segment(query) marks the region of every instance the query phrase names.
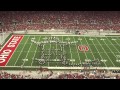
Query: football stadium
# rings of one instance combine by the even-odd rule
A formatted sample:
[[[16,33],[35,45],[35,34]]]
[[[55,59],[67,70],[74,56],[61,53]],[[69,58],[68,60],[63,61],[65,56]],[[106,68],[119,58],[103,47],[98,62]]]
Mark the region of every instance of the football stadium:
[[[0,79],[120,79],[120,21],[120,11],[111,12],[113,11],[2,11],[0,14]]]

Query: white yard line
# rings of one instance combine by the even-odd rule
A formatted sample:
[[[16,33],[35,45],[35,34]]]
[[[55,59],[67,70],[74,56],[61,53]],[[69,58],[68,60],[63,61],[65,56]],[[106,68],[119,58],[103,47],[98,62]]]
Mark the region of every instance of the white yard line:
[[[116,55],[115,55],[108,45],[107,45],[105,41],[103,39],[103,41],[112,53],[116,58],[117,59]]]
[[[82,63],[80,57],[78,50],[77,46],[78,47],[76,43],[75,42],[76,46],[76,48],[78,55],[81,66],[82,68]],[[73,37],[74,41],[75,41],[74,35]]]
[[[57,42],[56,45],[56,56],[57,54],[56,59],[58,59],[58,56],[57,58],[58,54],[57,50],[58,52],[57,47]],[[58,67],[58,63],[57,61],[57,65]]]
[[[118,52],[119,53],[120,53],[117,48],[113,45],[111,41],[106,37],[108,40],[112,45]],[[119,45],[115,40],[114,41]]]
[[[98,52],[102,60],[103,60],[103,59],[99,51],[93,41],[91,40],[93,44]],[[103,62],[105,65],[107,67],[106,63],[104,62]],[[99,59],[99,61],[100,61],[100,60]]]
[[[25,59],[26,59],[28,55],[33,44],[32,41],[28,51],[26,56]],[[22,66],[24,66],[25,62],[23,62]],[[35,36],[34,37],[35,39]]]
[[[35,51],[35,52],[32,59],[31,65],[32,67],[33,61],[33,60],[35,57],[38,47],[37,45]],[[41,35],[38,40],[39,41],[41,37]]]
[[[86,56],[86,52],[84,53],[86,57],[86,59],[88,59],[87,54]],[[79,40],[81,43],[82,45],[82,40]]]
[[[118,43],[113,45],[119,45],[120,47],[120,44],[116,41],[114,42]],[[111,38],[112,38],[112,37],[111,36]],[[118,37],[117,36],[117,38],[118,38]]]
[[[113,65],[115,68],[115,66],[111,59],[108,55],[107,53],[102,46],[96,37],[95,38],[98,42],[106,54],[109,59]]]
[[[56,44],[56,56],[57,54],[57,42]],[[56,58],[57,60],[57,57]]]
[[[62,37],[62,43],[63,41],[63,35]],[[63,46],[63,49],[65,52],[64,48]],[[60,46],[62,49],[61,45]]]
[[[10,57],[8,61],[5,66],[7,66],[8,63],[16,51],[18,47],[20,44],[20,43],[24,37],[24,35],[21,40],[17,46],[13,53]]]
[[[50,61],[51,54],[50,56],[51,52],[51,42],[50,44],[49,53],[49,59]],[[49,61],[48,62],[48,66],[50,66],[49,63]]]
[[[88,43],[85,37],[84,37],[86,42],[87,42],[88,47],[89,46],[90,50],[90,52],[91,52],[94,59],[95,61],[95,57]]]
[[[29,36],[24,45],[20,53],[19,54],[18,59],[17,57],[15,64],[14,62],[14,66],[15,66],[23,50],[27,42],[30,37],[31,36]]]
[[[114,41],[118,44],[116,45],[120,46],[120,45],[115,39]],[[111,38],[112,38],[112,37],[111,36]],[[118,38],[118,37],[117,36],[117,38]],[[116,53],[116,52],[115,51],[115,53]]]
[[[71,50],[70,43],[69,45],[71,57],[72,60],[73,58]],[[68,37],[69,39],[69,36]]]

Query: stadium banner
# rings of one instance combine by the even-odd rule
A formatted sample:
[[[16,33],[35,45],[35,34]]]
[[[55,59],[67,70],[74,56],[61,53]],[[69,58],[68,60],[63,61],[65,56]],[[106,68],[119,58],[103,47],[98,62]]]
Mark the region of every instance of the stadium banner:
[[[11,57],[12,57],[13,54],[19,44],[23,37],[23,35],[12,35],[10,39],[9,39],[1,50],[0,53],[0,66],[6,66],[6,65]]]

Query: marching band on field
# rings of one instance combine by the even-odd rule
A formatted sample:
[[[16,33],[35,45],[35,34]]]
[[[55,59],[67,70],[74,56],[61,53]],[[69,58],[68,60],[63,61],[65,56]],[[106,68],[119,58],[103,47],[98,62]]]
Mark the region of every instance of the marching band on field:
[[[63,65],[68,64],[68,63],[67,59],[65,55],[66,55],[66,52],[64,51],[64,47],[69,44],[73,43],[75,42],[62,42],[58,39],[60,38],[58,38],[54,36],[55,37],[44,38],[44,41],[38,42],[35,41],[35,38],[32,38],[31,41],[32,42],[36,44],[38,45],[36,46],[39,46],[41,50],[41,55],[40,59],[35,58],[35,61],[36,59],[39,63],[40,64],[45,64],[47,60],[49,63],[50,59],[50,56],[53,55],[57,56],[58,55],[60,57],[59,62],[60,60]],[[59,44],[61,48],[59,49],[47,49],[49,50],[44,49],[44,45],[47,43],[49,44],[54,43],[52,44],[58,43],[58,46]],[[55,53],[56,50],[60,52],[59,54]],[[49,52],[49,54],[45,53],[48,52]]]
[[[53,55],[59,57],[59,62],[60,60],[62,64],[65,65],[73,65],[71,66],[77,65],[77,66],[81,65],[86,67],[87,66],[92,66],[90,65],[95,66],[100,65],[100,61],[99,63],[98,60],[93,60],[89,62],[85,62],[80,64],[70,63],[69,62],[69,61],[66,56],[67,56],[66,51],[64,51],[65,46],[76,43],[78,42],[73,41],[75,42],[69,42],[69,40],[66,42],[60,41],[59,38],[55,37],[56,36],[52,37],[52,36],[48,38],[46,38],[48,37],[44,38],[44,41],[38,42],[35,41],[35,38],[32,38],[31,41],[32,42],[36,44],[38,45],[36,46],[39,46],[41,50],[41,55],[40,59],[36,59],[38,58],[34,59],[39,62],[40,66],[41,64],[45,64],[47,62],[53,61],[53,60],[49,58]],[[45,49],[44,46],[46,44],[56,44],[60,45],[60,49],[54,49],[56,48],[52,49],[54,48],[49,49]],[[59,54],[54,52],[57,52],[55,51],[61,52]]]

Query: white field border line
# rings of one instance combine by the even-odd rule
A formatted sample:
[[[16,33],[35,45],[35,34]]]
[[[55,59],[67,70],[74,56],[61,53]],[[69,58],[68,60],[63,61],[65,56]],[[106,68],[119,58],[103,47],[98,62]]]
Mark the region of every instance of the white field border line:
[[[70,35],[72,34],[68,35],[70,34],[64,34],[66,35],[50,35],[52,36],[79,36],[92,37],[120,37],[120,36],[118,36],[116,35],[117,36],[113,35],[115,36],[111,36],[99,35],[95,36],[97,35]],[[40,35],[31,34],[31,35],[24,35],[27,36],[32,36],[33,35],[38,36],[42,35],[40,36],[51,36],[49,35],[51,34],[46,35],[48,34],[44,35],[40,34]]]
[[[25,59],[27,58],[30,51],[32,45],[33,45],[32,41],[31,44],[27,53]],[[25,60],[22,65],[23,67],[25,63]],[[35,39],[35,36],[34,37]]]
[[[24,45],[18,57],[17,58],[15,64],[14,62],[14,67],[17,62],[25,46],[27,42],[30,37],[31,36],[29,36]]]
[[[106,51],[104,49],[100,43],[97,38],[95,38],[102,48],[106,54],[109,59],[113,65],[115,68],[115,66],[111,59],[108,55]]]
[[[120,53],[117,49],[107,37],[106,37],[108,40],[112,45],[118,52],[120,55]]]
[[[69,46],[71,55],[71,59],[73,59],[72,53],[71,50],[70,43]],[[69,39],[69,36],[68,37]]]
[[[84,52],[84,53],[86,57],[87,60],[88,58],[86,54],[86,52]],[[82,40],[79,40],[81,43],[82,45]],[[83,52],[82,51],[82,53],[83,53]],[[85,60],[84,59],[84,61],[85,61]]]
[[[90,51],[91,52],[94,59],[95,61],[95,57],[91,49],[91,48],[88,43],[85,37],[84,37],[86,42],[87,42],[88,47],[89,45]]]
[[[116,55],[115,55],[109,47],[104,40],[103,41],[112,53],[116,58],[117,59]]]
[[[34,57],[35,57],[38,47],[37,45],[36,48],[34,52],[35,52],[32,59],[31,65],[32,67]],[[38,42],[41,38],[41,35],[38,40]],[[24,65],[24,67],[25,67],[25,66]]]
[[[94,40],[91,40],[93,44],[98,52],[101,58],[102,59],[103,59],[99,51],[93,41]],[[103,62],[105,65],[107,67],[106,63],[104,62]],[[104,51],[104,53],[105,53],[105,52]],[[99,59],[99,61],[100,61],[100,60]]]
[[[9,59],[5,66],[6,66],[14,54],[16,50],[20,44],[20,43],[24,37],[24,36],[23,34],[22,38],[17,46],[12,54]],[[13,36],[14,36],[14,35],[13,34]],[[19,35],[18,34],[18,36],[19,36]]]
[[[75,42],[76,46],[74,47],[76,47],[78,55],[80,63],[82,63],[80,57],[78,50],[77,46],[78,47],[76,43]],[[74,35],[73,37],[74,41],[75,41]],[[82,64],[81,65],[82,67]]]
[[[0,50],[1,51],[3,49],[13,36],[13,34],[9,39],[3,46]]]
[[[57,70],[64,69],[64,70],[71,69],[71,70],[78,69],[84,69],[84,67],[48,67],[44,66],[43,68],[54,69],[59,69]],[[97,69],[95,68],[99,69],[112,70],[120,70],[120,67],[90,67],[90,69]],[[29,66],[24,66],[24,68],[39,68],[39,66],[31,66],[33,67]],[[10,68],[11,67],[17,68],[21,68],[21,66],[7,66],[5,66]],[[1,65],[0,67],[2,67]]]

